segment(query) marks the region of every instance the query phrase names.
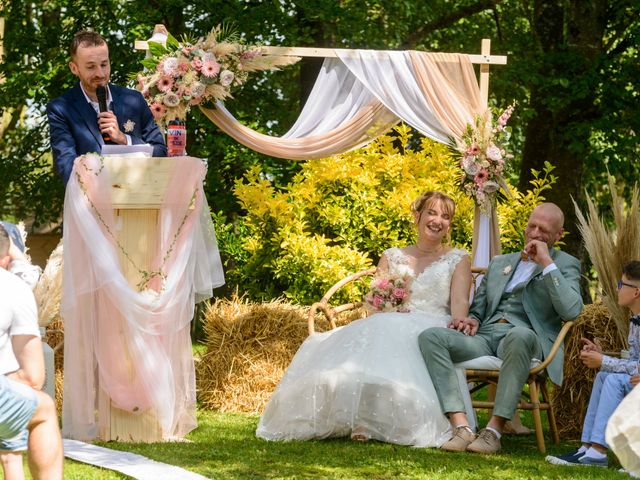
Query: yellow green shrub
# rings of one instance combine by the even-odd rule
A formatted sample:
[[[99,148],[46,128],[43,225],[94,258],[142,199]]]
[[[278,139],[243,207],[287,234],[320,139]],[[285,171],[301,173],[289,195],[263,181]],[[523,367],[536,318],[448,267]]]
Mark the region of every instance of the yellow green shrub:
[[[446,146],[426,139],[421,140],[419,149],[407,148],[411,141],[409,128],[399,125],[396,137],[382,136],[364,148],[333,157],[305,162],[290,184],[280,190],[275,189],[258,166],[251,170],[236,184],[235,193],[246,212],[239,220],[240,238],[231,236],[227,225],[219,239],[222,251],[229,253],[224,241],[242,245],[233,252],[234,268],[227,272],[232,282],[253,298],[272,298],[284,295],[293,301],[307,304],[320,298],[330,286],[350,273],[375,265],[383,251],[392,246],[404,246],[415,241],[415,231],[409,204],[424,190],[441,190],[455,199],[457,208],[451,235],[451,244],[471,250],[474,202],[459,189],[460,169]],[[498,211],[505,250],[515,250],[521,247],[521,235],[530,209],[554,180],[546,171],[530,193],[522,194],[513,189],[514,200],[499,206]],[[360,287],[355,287],[348,297],[361,295]]]

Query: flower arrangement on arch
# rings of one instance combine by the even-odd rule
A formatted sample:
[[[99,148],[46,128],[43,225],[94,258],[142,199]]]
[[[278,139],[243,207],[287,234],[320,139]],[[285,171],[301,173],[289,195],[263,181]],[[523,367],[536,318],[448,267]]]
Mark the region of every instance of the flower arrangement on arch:
[[[169,34],[165,45],[155,42],[149,42],[150,57],[143,60],[142,64],[147,70],[136,75],[138,89],[146,100],[157,123],[163,128],[172,120],[185,120],[187,114],[192,106],[202,104],[212,104],[232,96],[232,90],[246,82],[250,72],[262,70],[277,70],[281,67],[295,63],[301,58],[265,54],[261,47],[246,45],[235,32],[229,28],[218,25],[205,37],[194,42],[184,39],[181,43]]]
[[[504,179],[503,174],[507,161],[514,157],[506,151],[505,146],[510,137],[510,129],[506,125],[515,107],[511,105],[502,112],[495,124],[491,122],[490,111],[484,116],[476,115],[474,119],[474,125],[467,124],[467,128],[460,141],[456,142],[456,150],[460,155],[460,166],[463,171],[461,186],[468,195],[472,196],[482,212],[486,214],[490,213],[495,204],[498,191],[502,189],[506,194],[510,195],[508,186]]]
[[[404,276],[388,276],[390,277],[379,276],[372,280],[369,292],[363,298],[366,307],[369,311],[376,312],[404,312],[408,311],[405,305],[409,297],[408,278]]]

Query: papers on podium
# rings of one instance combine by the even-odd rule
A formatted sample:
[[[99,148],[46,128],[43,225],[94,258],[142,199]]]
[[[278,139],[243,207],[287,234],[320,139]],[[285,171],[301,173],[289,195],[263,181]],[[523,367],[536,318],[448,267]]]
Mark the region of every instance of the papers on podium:
[[[116,145],[106,144],[102,146],[101,153],[102,156],[138,156],[153,157],[153,146],[148,144],[126,145]]]

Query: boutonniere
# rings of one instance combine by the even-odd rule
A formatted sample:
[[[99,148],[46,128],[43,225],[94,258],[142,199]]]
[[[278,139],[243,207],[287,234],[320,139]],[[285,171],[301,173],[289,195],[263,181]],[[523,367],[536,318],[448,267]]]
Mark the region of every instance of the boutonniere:
[[[507,275],[512,271],[512,267],[511,265],[507,265],[502,271],[503,275]]]
[[[133,131],[135,127],[135,122],[133,122],[130,118],[128,121],[123,124],[124,130],[127,133],[129,133]]]

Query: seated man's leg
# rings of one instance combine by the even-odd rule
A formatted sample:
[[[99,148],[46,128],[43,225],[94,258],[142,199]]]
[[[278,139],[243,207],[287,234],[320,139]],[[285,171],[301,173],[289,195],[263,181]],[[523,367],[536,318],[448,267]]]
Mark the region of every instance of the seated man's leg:
[[[444,413],[465,412],[464,402],[459,387],[458,379],[453,364],[486,355],[492,355],[493,353],[490,346],[485,337],[479,336],[468,336],[456,330],[436,327],[425,330],[420,335],[418,340],[421,351]]]
[[[30,432],[28,446],[29,444],[28,454],[29,466],[34,479],[42,479],[53,480],[62,479],[63,461],[62,441],[54,402],[49,395],[38,391],[38,406],[28,426]]]
[[[493,415],[507,420],[511,418],[515,412],[523,387],[527,380],[532,358],[542,359],[542,349],[535,332],[525,327],[512,327],[500,342],[497,351],[497,356],[503,360],[497,387],[495,404]]]

